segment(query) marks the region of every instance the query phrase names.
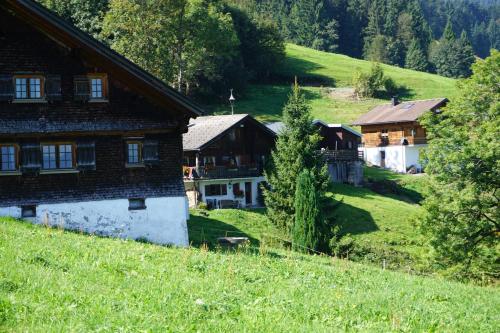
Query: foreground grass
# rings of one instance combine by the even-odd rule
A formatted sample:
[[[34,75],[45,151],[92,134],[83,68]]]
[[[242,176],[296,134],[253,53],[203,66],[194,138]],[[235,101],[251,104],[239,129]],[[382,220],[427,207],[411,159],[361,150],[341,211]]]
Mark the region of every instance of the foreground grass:
[[[35,226],[11,220],[0,219],[0,331],[37,332],[82,331],[141,331],[224,332],[231,331],[262,332],[306,332],[359,331],[373,332],[404,331],[496,332],[500,324],[498,314],[500,295],[497,289],[478,287],[381,270],[345,261],[319,257],[300,256],[284,252],[281,258],[240,253],[210,252],[193,249],[175,249],[134,242],[99,238]]]

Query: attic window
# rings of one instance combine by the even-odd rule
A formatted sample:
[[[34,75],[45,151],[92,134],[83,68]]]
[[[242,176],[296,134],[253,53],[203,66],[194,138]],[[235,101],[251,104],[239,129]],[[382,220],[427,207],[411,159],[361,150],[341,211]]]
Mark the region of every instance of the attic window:
[[[102,100],[107,98],[107,79],[105,74],[89,74],[88,76],[90,87],[90,99],[93,100]]]
[[[410,104],[406,104],[401,108],[407,110],[408,110],[412,108],[415,104],[413,103],[408,103]]]

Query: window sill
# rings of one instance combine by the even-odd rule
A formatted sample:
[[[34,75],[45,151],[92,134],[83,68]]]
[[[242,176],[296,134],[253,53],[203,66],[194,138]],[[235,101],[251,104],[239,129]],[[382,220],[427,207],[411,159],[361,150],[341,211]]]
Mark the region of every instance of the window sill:
[[[88,101],[90,103],[107,103],[110,101],[107,99],[99,99],[95,98],[95,99],[90,98]]]
[[[46,175],[55,174],[76,174],[80,172],[79,170],[73,169],[55,169],[53,170],[42,170],[41,169],[40,174],[48,174]]]
[[[47,100],[43,99],[15,99],[11,102],[14,104],[44,104],[48,103]]]
[[[23,174],[19,171],[0,171],[0,177],[3,176],[19,176]]]
[[[127,168],[145,168],[146,166],[147,165],[140,163],[142,164],[130,164],[126,163],[125,166]]]

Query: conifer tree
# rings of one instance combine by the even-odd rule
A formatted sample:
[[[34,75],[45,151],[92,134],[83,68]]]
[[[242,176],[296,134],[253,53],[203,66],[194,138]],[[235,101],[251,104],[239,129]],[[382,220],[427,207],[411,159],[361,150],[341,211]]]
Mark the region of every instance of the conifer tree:
[[[319,149],[320,138],[313,124],[310,109],[303,96],[297,83],[295,83],[293,90],[283,111],[284,128],[278,137],[275,150],[272,152],[270,164],[266,169],[265,173],[269,186],[264,189],[264,197],[267,208],[267,213],[271,221],[279,227],[291,233],[295,218],[295,197],[297,177],[302,170],[309,169],[314,176],[314,189],[320,193],[325,193],[329,183],[329,178],[324,159],[321,155]]]
[[[296,250],[303,251],[309,249],[317,251],[320,246],[322,237],[321,232],[322,228],[325,223],[321,211],[321,200],[315,186],[315,177],[313,173],[306,169],[299,174],[297,179],[294,208],[295,206],[295,222],[292,234],[293,243]]]
[[[406,68],[412,69],[420,71],[426,71],[428,67],[427,59],[419,44],[417,40],[414,39],[411,44],[409,48],[406,56],[405,65]]]

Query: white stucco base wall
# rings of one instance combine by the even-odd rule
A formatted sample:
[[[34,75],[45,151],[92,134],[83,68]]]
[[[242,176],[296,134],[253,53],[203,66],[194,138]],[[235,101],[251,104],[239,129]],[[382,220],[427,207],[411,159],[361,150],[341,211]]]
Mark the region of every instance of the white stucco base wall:
[[[407,169],[412,166],[416,166],[418,170],[421,169],[421,165],[419,161],[420,157],[420,150],[428,145],[415,145],[407,146],[401,145],[395,146],[375,147],[363,148],[365,162],[382,167],[381,151],[385,151],[385,167],[394,171],[402,173],[406,173]]]
[[[206,203],[208,199],[214,199],[218,201],[223,200],[231,200],[240,202],[240,207],[246,207],[258,205],[259,184],[267,179],[263,176],[258,177],[241,178],[223,179],[212,179],[196,180],[194,184],[186,185],[186,188],[194,189],[187,194],[190,198],[190,204],[192,208],[196,206],[195,198],[198,191],[201,195],[201,201]],[[225,184],[227,187],[227,195],[210,196],[206,196],[205,189],[205,185],[211,185],[214,184]],[[233,193],[233,186],[238,183],[241,191],[245,192],[245,183],[251,183],[251,196],[249,199],[250,203],[246,204],[246,192],[244,197],[235,197]]]
[[[126,199],[40,205],[36,206],[36,218],[28,219],[35,224],[42,224],[47,223],[52,226],[59,226],[67,229],[113,237],[132,239],[142,239],[159,244],[170,244],[178,246],[189,246],[187,225],[188,213],[188,203],[186,197],[163,197],[161,198],[149,198],[145,201],[146,209],[138,210],[129,210],[129,201]],[[0,208],[0,216],[11,216],[15,218],[21,218],[21,209],[17,207]]]

